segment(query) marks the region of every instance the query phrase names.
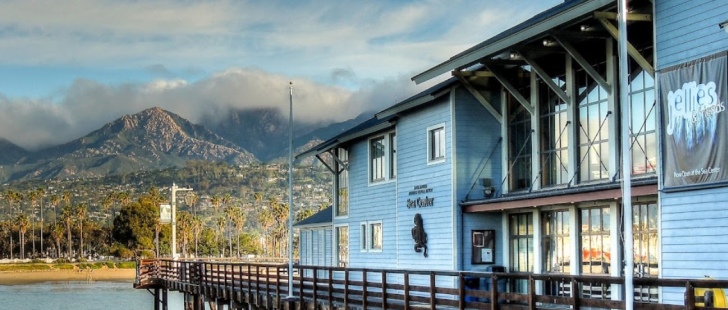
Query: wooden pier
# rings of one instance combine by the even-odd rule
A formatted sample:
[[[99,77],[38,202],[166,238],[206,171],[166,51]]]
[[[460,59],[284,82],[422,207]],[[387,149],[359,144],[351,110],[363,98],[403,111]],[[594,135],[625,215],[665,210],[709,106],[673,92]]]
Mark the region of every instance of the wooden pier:
[[[625,309],[624,301],[617,299],[625,278],[598,276],[544,275],[539,274],[460,272],[347,268],[294,265],[294,292],[288,292],[288,264],[274,264],[154,259],[140,261],[137,267],[137,275],[134,288],[149,290],[155,297],[155,310],[168,309],[167,295],[170,290],[184,294],[185,310],[260,309],[304,310],[421,309],[459,309],[515,309],[522,310],[545,309],[579,309],[583,307],[610,309]],[[645,293],[633,308],[648,310],[713,309],[713,288],[728,288],[728,280],[635,278],[634,285]],[[656,303],[657,287],[684,287],[684,303],[680,305]],[[468,281],[475,281],[486,289],[468,289]],[[706,292],[704,296],[695,296],[696,287]]]

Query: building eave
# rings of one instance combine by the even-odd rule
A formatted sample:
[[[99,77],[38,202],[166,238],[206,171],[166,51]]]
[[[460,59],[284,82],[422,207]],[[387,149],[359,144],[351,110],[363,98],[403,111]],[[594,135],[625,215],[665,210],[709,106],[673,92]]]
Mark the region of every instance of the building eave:
[[[524,41],[530,40],[546,34],[552,29],[560,25],[590,13],[603,7],[615,1],[612,0],[590,0],[570,6],[566,6],[564,10],[556,12],[552,15],[511,34],[498,39],[499,35],[457,55],[453,56],[448,60],[419,74],[411,78],[417,85],[443,74],[459,68],[468,67],[477,63],[482,59],[491,55],[497,54]],[[504,34],[515,29],[524,24],[528,24],[529,20],[504,32]]]

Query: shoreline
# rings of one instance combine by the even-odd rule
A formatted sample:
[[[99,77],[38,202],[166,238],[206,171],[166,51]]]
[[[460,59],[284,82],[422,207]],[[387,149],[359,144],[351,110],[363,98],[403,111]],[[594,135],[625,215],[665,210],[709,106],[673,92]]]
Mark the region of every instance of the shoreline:
[[[89,270],[44,270],[22,271],[10,271],[0,272],[0,285],[20,285],[35,284],[47,282],[79,282],[77,281],[86,282],[126,282],[133,283],[136,276],[136,269],[94,269],[89,272]]]

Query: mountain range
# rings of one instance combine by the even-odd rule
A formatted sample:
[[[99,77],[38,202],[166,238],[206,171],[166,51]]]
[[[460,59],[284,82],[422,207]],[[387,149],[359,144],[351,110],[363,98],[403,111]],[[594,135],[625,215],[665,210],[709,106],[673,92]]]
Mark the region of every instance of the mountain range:
[[[0,138],[0,182],[33,179],[96,177],[134,172],[140,170],[154,170],[172,167],[180,167],[190,160],[221,161],[237,165],[261,162],[279,161],[287,156],[289,131],[287,116],[273,109],[263,109],[231,111],[224,120],[204,120],[199,124],[195,124],[174,113],[155,107],[130,115],[125,115],[76,140],[34,152],[27,151],[5,139]],[[327,139],[365,120],[368,116],[364,114],[354,119],[324,126],[320,124],[295,124],[294,150],[299,152],[322,140]]]

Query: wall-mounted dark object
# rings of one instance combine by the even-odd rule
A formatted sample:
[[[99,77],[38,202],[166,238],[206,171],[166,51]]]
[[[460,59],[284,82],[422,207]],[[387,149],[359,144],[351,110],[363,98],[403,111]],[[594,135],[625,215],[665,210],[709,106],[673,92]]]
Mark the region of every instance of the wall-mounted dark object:
[[[423,252],[424,257],[428,257],[427,250],[427,235],[425,231],[424,232],[423,221],[422,217],[418,212],[414,217],[414,222],[415,226],[411,229],[413,239],[415,243],[414,247],[414,251],[418,253]]]

